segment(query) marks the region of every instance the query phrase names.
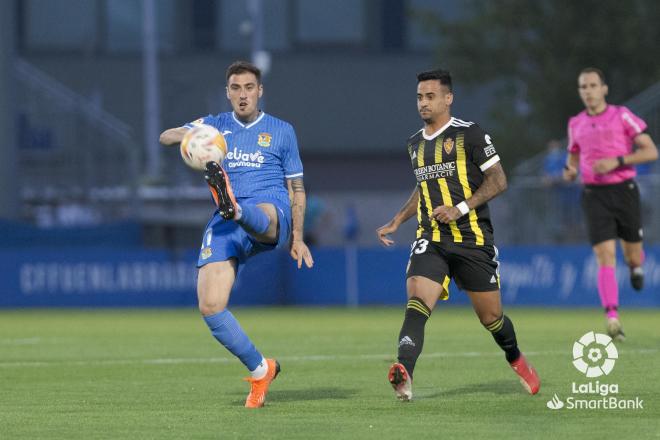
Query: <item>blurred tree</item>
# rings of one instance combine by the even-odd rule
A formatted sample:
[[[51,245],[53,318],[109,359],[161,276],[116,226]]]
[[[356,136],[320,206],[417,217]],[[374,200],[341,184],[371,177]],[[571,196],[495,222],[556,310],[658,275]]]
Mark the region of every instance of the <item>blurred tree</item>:
[[[414,12],[438,39],[438,57],[441,66],[450,70],[459,84],[492,86],[495,92],[491,113],[496,126],[487,128],[496,137],[499,150],[515,161],[522,159],[542,150],[547,139],[564,137],[568,117],[583,109],[577,93],[577,74],[583,67],[592,66],[604,69],[610,88],[609,101],[619,104],[660,80],[660,0],[574,0],[468,0],[460,2],[462,10],[460,18],[443,16],[427,11]]]

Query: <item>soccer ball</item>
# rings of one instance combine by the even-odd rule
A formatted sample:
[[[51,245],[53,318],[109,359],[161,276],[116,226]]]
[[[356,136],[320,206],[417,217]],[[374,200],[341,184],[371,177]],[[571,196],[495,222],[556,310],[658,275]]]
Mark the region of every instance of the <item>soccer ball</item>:
[[[194,127],[187,132],[181,142],[180,147],[181,156],[187,165],[196,170],[204,170],[207,162],[214,162],[221,163],[227,153],[227,145],[224,136],[215,128],[209,125],[202,125]]]

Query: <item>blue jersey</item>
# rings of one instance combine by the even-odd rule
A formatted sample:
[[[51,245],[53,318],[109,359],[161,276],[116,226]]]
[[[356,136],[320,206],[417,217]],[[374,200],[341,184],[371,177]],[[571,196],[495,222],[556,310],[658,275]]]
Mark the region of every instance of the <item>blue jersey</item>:
[[[236,199],[252,199],[256,202],[266,201],[273,199],[289,205],[289,195],[285,179],[289,179],[303,176],[303,169],[299,154],[296,135],[291,124],[265,113],[261,112],[256,120],[247,124],[240,122],[232,111],[204,117],[185,125],[190,128],[200,124],[210,125],[218,129],[224,136],[227,142],[228,152],[222,164],[229,178]]]

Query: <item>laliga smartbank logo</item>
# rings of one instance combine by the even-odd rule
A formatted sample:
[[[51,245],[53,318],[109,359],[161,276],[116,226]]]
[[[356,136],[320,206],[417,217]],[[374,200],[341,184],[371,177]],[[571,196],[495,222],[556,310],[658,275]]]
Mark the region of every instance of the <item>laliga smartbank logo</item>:
[[[553,397],[546,405],[550,410],[569,409],[601,409],[610,410],[643,409],[643,400],[638,397],[631,399],[626,399],[619,397],[619,383],[607,383],[597,380],[583,383],[572,382],[571,391],[572,395],[563,400],[555,393]],[[617,348],[609,336],[591,331],[584,335],[573,344],[573,366],[588,378],[595,378],[608,375],[613,371],[615,364],[619,357]]]
[[[617,358],[618,360],[618,352],[612,340],[609,336],[592,332],[588,332],[573,344],[573,364],[577,370],[584,374],[589,378],[593,378],[609,374],[613,369]]]

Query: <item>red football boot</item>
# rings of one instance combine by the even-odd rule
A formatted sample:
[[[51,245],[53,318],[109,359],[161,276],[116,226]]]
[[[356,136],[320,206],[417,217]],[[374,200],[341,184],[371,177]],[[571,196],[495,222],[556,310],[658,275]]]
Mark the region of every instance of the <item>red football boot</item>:
[[[539,392],[540,386],[540,379],[536,371],[532,365],[528,363],[524,355],[522,353],[518,359],[510,363],[511,367],[519,377],[521,383],[529,393],[533,395]]]

